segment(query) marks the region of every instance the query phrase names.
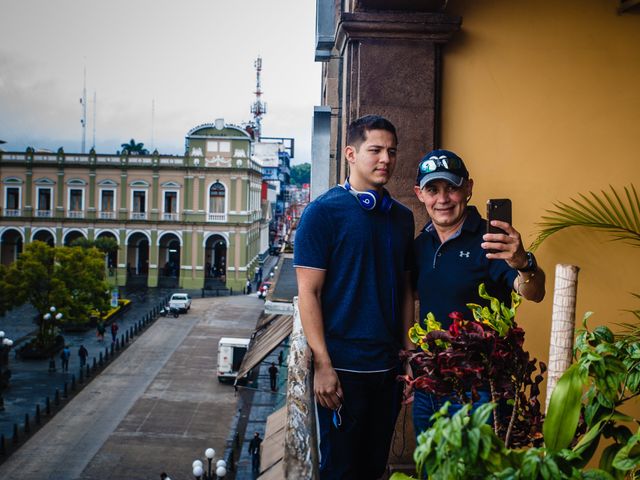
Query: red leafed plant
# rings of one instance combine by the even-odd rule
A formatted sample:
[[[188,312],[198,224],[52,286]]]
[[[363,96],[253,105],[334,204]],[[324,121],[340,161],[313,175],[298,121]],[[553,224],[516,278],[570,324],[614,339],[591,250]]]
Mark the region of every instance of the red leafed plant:
[[[524,330],[516,325],[514,319],[516,310],[520,303],[520,296],[512,293],[512,306],[508,308],[486,292],[482,283],[479,288],[480,296],[489,301],[489,307],[472,304],[468,304],[473,314],[474,320],[466,320],[460,312],[453,312],[449,315],[452,320],[450,327],[445,331],[430,313],[425,320],[425,328],[416,323],[409,331],[410,338],[420,348],[414,352],[405,352],[404,356],[409,359],[414,375],[402,377],[412,387],[435,395],[451,397],[462,403],[472,403],[478,399],[478,389],[489,390],[493,402],[499,405],[499,414],[494,415],[494,431],[504,440],[506,447],[515,448],[530,445],[537,445],[541,442],[543,417],[538,397],[540,392],[539,388],[546,365],[530,357],[528,352],[523,349],[524,339]]]

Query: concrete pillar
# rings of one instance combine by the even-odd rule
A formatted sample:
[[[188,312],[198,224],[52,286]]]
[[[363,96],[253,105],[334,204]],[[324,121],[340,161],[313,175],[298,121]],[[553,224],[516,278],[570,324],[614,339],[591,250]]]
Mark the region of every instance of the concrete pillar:
[[[367,114],[379,114],[389,119],[397,128],[399,140],[398,163],[388,188],[392,195],[414,211],[418,228],[426,222],[426,213],[413,194],[417,164],[422,155],[439,144],[438,126],[442,45],[460,28],[461,19],[438,13],[418,12],[366,11],[361,9],[354,12],[342,12],[338,23],[335,48],[339,53],[342,64],[339,80],[341,117],[338,128],[338,151],[340,156],[338,180],[343,180],[346,175],[346,163],[342,157],[346,127],[352,120]]]

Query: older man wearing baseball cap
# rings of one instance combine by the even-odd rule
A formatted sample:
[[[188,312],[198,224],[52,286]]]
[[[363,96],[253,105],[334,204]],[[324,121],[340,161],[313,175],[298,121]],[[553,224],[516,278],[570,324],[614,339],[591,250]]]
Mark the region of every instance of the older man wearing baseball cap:
[[[430,219],[414,242],[415,265],[414,286],[420,302],[420,322],[424,322],[426,316],[430,311],[445,329],[452,323],[449,314],[455,311],[468,315],[467,303],[487,304],[486,300],[479,298],[478,285],[484,283],[489,293],[509,306],[512,289],[516,291],[525,298],[537,302],[541,301],[545,294],[545,276],[532,253],[525,251],[520,235],[508,222],[492,221],[490,225],[500,228],[505,233],[487,233],[487,221],[481,217],[476,207],[468,205],[472,196],[473,182],[461,157],[448,150],[434,150],[425,155],[418,164],[415,194],[425,207]],[[447,399],[416,390],[414,400],[414,428],[417,435],[429,426],[429,419]],[[481,402],[489,400],[488,392],[480,392]]]

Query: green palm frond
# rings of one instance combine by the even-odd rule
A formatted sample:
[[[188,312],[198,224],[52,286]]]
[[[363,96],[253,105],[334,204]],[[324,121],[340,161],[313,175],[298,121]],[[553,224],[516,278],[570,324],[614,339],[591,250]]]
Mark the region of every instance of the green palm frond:
[[[555,210],[547,210],[549,215],[543,216],[542,221],[538,224],[541,228],[537,237],[528,249],[533,251],[546,239],[554,233],[569,227],[579,226],[601,230],[610,234],[614,240],[619,240],[640,247],[640,201],[635,187],[632,183],[629,187],[624,187],[624,195],[619,194],[611,185],[610,192],[602,191],[598,194],[591,192],[587,195],[579,194],[579,199],[571,198],[569,202],[562,202],[554,203]]]

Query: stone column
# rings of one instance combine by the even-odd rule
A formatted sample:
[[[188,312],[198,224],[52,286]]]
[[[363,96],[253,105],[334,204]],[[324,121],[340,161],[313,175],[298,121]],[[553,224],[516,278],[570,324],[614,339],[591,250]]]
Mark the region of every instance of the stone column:
[[[417,163],[423,154],[439,145],[438,135],[441,62],[441,47],[460,28],[461,18],[438,13],[417,12],[361,11],[341,13],[337,27],[335,47],[342,62],[338,82],[341,116],[338,127],[338,151],[341,158],[347,124],[365,114],[379,114],[386,117],[396,126],[399,138],[398,163],[388,187],[393,196],[415,212],[417,229],[424,225],[426,218],[425,208],[421,208],[413,192]],[[338,167],[338,181],[344,180],[346,163],[342,157]]]

